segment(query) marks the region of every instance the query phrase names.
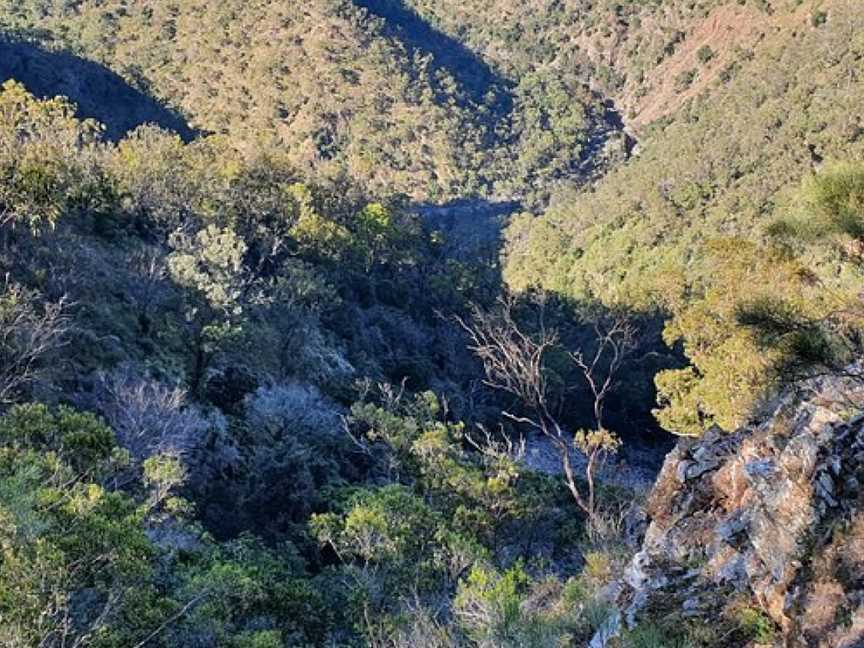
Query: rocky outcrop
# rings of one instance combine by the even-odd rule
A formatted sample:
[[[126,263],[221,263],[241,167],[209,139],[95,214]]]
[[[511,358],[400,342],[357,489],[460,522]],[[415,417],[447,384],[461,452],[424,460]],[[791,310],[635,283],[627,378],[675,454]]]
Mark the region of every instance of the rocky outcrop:
[[[632,625],[653,614],[679,614],[684,617],[720,618],[731,601],[743,602],[773,626],[773,645],[836,648],[864,647],[864,416],[852,385],[824,382],[810,385],[808,396],[797,394],[782,401],[764,423],[729,434],[714,429],[698,440],[683,440],[668,456],[648,501],[649,525],[642,545],[622,579],[618,605],[625,624]]]

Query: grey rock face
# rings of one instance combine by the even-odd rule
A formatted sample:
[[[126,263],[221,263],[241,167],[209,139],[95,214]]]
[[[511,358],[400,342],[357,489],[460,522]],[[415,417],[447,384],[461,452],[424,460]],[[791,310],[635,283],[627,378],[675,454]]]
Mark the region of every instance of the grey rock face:
[[[864,646],[864,495],[860,488],[864,474],[864,422],[848,399],[831,398],[842,386],[823,381],[806,398],[786,397],[763,423],[728,434],[713,429],[698,441],[684,440],[668,456],[649,499],[648,512],[651,521],[641,548],[622,577],[623,590],[619,602],[624,622],[631,625],[653,604],[673,600],[681,616],[705,615],[707,619],[723,607],[728,592],[734,592],[768,615],[779,627],[777,645],[822,648]]]

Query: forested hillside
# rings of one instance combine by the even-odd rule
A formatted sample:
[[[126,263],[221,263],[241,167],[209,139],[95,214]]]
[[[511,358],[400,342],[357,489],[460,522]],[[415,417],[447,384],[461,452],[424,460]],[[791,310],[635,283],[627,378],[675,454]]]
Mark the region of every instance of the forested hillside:
[[[733,2],[722,0],[700,0],[668,3],[633,0],[540,0],[518,3],[507,0],[458,2],[451,0],[411,0],[405,4],[437,28],[466,44],[506,78],[536,86],[538,80],[572,87],[585,83],[616,103],[632,128],[644,126],[681,105],[671,88],[679,75],[683,80],[691,70],[699,86],[714,77],[743,53],[797,12],[810,13],[813,8],[797,0],[764,0]],[[381,15],[396,19],[405,10],[398,0],[365,3]]]
[[[860,100],[864,86],[859,73],[864,49],[861,37],[862,17],[855,2],[841,1],[802,5],[787,15],[779,12],[778,27],[751,50],[742,52],[727,71],[686,102],[675,116],[654,123],[641,139],[638,158],[611,173],[589,194],[562,193],[541,219],[521,218],[511,229],[507,277],[512,286],[541,285],[579,300],[589,296],[641,310],[661,310],[673,315],[665,333],[670,344],[681,340],[695,367],[661,377],[669,429],[694,434],[716,422],[732,428],[742,422],[766,387],[765,360],[751,334],[736,327],[734,311],[737,303],[773,294],[798,295],[812,307],[814,295],[830,293],[827,287],[797,286],[795,267],[766,261],[784,254],[764,248],[770,224],[794,212],[811,219],[813,206],[801,181],[819,170],[829,171],[838,163],[861,160],[864,148]],[[856,290],[857,275],[850,276],[835,252],[808,247],[806,264],[831,288]],[[712,320],[721,322],[718,331],[707,325]],[[694,425],[693,408],[700,412]]]
[[[161,3],[131,2],[30,3],[14,0],[3,4],[1,28],[13,35],[52,50],[63,47],[106,66],[144,92],[151,93],[188,118],[192,127],[205,132],[224,133],[242,150],[274,146],[287,153],[298,168],[330,177],[343,173],[373,189],[403,192],[416,199],[439,201],[469,195],[521,197],[527,192],[544,190],[543,182],[566,177],[576,180],[587,157],[584,150],[592,131],[605,132],[608,127],[602,99],[578,80],[530,75],[524,79],[503,77],[475,52],[416,17],[409,30],[375,16],[378,8],[341,0],[315,0],[306,3],[228,2],[215,7],[206,2]]]
[[[864,590],[860,577],[864,312],[864,14],[857,0],[223,0],[0,0],[0,647],[5,648],[451,648],[854,647],[864,640]]]
[[[2,12],[7,29],[49,48],[63,47],[104,65],[185,115],[194,129],[227,135],[243,151],[277,145],[297,166],[323,174],[346,172],[365,183],[418,196],[443,197],[480,190],[478,170],[485,165],[487,131],[491,124],[445,71],[431,69],[429,61],[407,52],[402,44],[381,34],[381,25],[367,19],[349,3],[320,0],[299,4],[260,2],[127,3],[119,0],[111,3],[6,3]]]

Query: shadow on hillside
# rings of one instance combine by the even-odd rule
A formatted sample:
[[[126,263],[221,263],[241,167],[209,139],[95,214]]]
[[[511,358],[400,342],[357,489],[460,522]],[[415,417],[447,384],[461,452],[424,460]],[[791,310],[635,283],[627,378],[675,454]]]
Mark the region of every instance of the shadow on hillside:
[[[0,40],[0,82],[14,79],[25,85],[34,95],[44,98],[65,95],[78,106],[77,116],[96,119],[106,126],[105,137],[111,140],[121,139],[126,133],[145,123],[152,123],[176,132],[187,142],[197,135],[181,117],[143,92],[133,87],[124,79],[104,66],[66,52],[54,52],[43,49],[31,43]]]
[[[607,424],[619,434],[625,443],[620,456],[629,467],[650,480],[655,476],[675,440],[659,426],[652,413],[658,399],[654,379],[659,371],[684,367],[687,362],[678,349],[668,349],[662,337],[665,319],[656,313],[631,312],[626,314],[638,331],[636,348],[626,370],[619,378],[618,385],[607,401]],[[500,275],[504,233],[512,215],[522,210],[518,202],[497,202],[467,199],[441,205],[416,205],[412,208],[430,230],[441,232],[446,257],[470,263],[480,263],[496,270],[496,284],[504,291],[503,279]],[[534,295],[529,292],[521,297],[522,314],[544,311],[548,324],[558,330],[563,348],[582,349],[590,356],[596,335],[592,320],[585,320],[586,312],[608,317],[613,314],[601,305],[577,302],[554,292],[548,292],[542,306],[534,302]],[[593,421],[591,406],[593,402],[582,375],[572,368],[561,374],[570,390],[561,411],[562,421],[572,430],[590,427]]]
[[[441,232],[444,236],[446,252],[448,256],[458,259],[476,262],[477,258],[483,258],[497,266],[497,262],[503,245],[503,233],[511,215],[520,211],[521,205],[516,201],[493,202],[480,199],[464,199],[440,205],[424,204],[414,206],[413,210],[420,216],[428,229]]]
[[[460,42],[435,28],[404,4],[403,0],[353,0],[356,5],[365,9],[372,14],[386,20],[385,33],[402,41],[409,49],[433,54],[432,72],[443,70],[449,72],[468,93],[473,101],[479,104],[485,103],[490,92],[494,95],[493,111],[503,115],[512,110],[512,99],[508,90],[510,82],[499,75],[480,57]]]

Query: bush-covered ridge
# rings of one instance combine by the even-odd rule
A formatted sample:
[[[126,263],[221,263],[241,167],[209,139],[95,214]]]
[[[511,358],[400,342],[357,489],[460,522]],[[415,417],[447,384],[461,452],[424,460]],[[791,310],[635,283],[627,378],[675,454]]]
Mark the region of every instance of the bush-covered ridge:
[[[375,191],[400,191],[416,199],[439,202],[469,195],[544,196],[550,180],[579,179],[590,132],[607,130],[602,99],[575,77],[536,70],[517,80],[499,78],[482,59],[445,34],[419,39],[346,0],[316,0],[301,5],[263,0],[253,2],[158,4],[117,0],[110,3],[9,3],[0,13],[0,28],[50,49],[67,48],[84,58],[102,63],[142,91],[151,93],[188,118],[192,127],[203,132],[226,133],[242,151],[276,146],[305,172],[331,178],[343,173]],[[486,80],[478,86],[474,78],[486,68]],[[412,25],[426,28],[420,19]]]
[[[696,374],[686,373],[691,407],[698,402],[706,418],[695,426],[664,420],[671,429],[691,432],[714,420],[733,428],[747,416],[765,385],[759,365],[767,361],[746,333],[736,333],[735,303],[775,291],[792,295],[787,280],[794,280],[795,270],[779,271],[759,243],[768,243],[765,234],[774,219],[813,208],[812,203],[799,189],[801,178],[821,169],[830,173],[830,161],[859,160],[864,155],[859,97],[863,91],[857,69],[864,54],[860,13],[852,2],[821,3],[827,19],[814,25],[811,20],[776,32],[735,64],[735,72],[689,103],[674,117],[656,124],[640,142],[639,156],[609,174],[590,193],[562,192],[542,218],[521,217],[510,227],[506,279],[517,290],[536,284],[578,300],[593,295],[607,302],[663,312],[672,317],[666,333],[669,343],[683,342],[685,352],[696,365]],[[841,263],[835,250],[817,246],[809,249],[806,265],[831,286],[853,289],[858,276]],[[674,389],[665,381],[660,385],[674,401],[682,397],[680,381]],[[826,290],[812,289],[804,301],[812,307],[813,298]],[[717,337],[712,338],[711,320],[718,322]]]
[[[853,2],[568,2],[542,5],[496,2],[502,21],[489,21],[483,3],[17,3],[1,16],[37,59],[36,76],[50,86],[43,62],[72,46],[196,118],[222,120],[217,132],[184,139],[125,114],[106,130],[62,98],[39,100],[11,81],[0,89],[0,642],[15,648],[225,646],[226,648],[287,648],[289,646],[541,648],[600,643],[604,648],[783,644],[807,623],[806,638],[839,648],[833,637],[855,634],[859,584],[848,581],[848,556],[856,556],[864,266],[864,163],[861,160],[859,13]],[[609,133],[621,126],[604,93],[650,101],[671,84],[676,97],[657,104],[664,117],[642,132],[636,158],[601,178],[608,162],[624,162],[632,141]],[[645,507],[630,462],[657,429],[650,410],[667,430],[703,440],[683,441]],[[531,207],[557,196],[543,217],[523,215],[508,230],[505,266],[499,257],[499,208],[471,198],[451,206],[410,206],[411,200],[494,193],[523,196]],[[791,417],[731,433],[744,420],[758,415],[782,383],[828,375],[835,392],[800,402],[791,390]],[[266,104],[293,95],[308,126],[326,134],[307,158]],[[419,123],[447,141],[440,167],[402,165],[401,158],[439,163],[413,145]],[[759,503],[717,526],[721,543],[705,523],[737,498]],[[386,157],[384,166],[361,166],[348,154],[360,139]],[[765,533],[805,567],[794,574],[766,548]],[[310,63],[296,96],[283,74],[299,56]],[[640,546],[662,545],[649,574],[629,558]],[[731,17],[755,18],[733,43],[717,41]],[[703,574],[696,601],[685,583],[669,596],[652,588]],[[712,563],[732,571],[738,595],[714,586]],[[466,149],[453,144],[478,141],[481,167],[461,166]],[[639,74],[649,64],[682,69],[655,81]],[[823,426],[820,412],[831,398],[839,424]],[[446,191],[427,184],[440,171],[454,174]],[[485,221],[434,229],[469,212]],[[367,129],[385,103],[389,111],[385,129]],[[454,116],[459,132],[441,131],[436,115]],[[795,500],[771,489],[794,479]],[[777,596],[772,584],[807,584]],[[196,117],[189,108],[221,105]]]
[[[434,78],[423,59],[413,60],[398,41],[383,36],[380,25],[366,18],[349,3],[318,0],[301,5],[270,2],[153,4],[141,2],[79,3],[73,8],[61,2],[48,5],[13,2],[1,10],[6,29],[51,47],[68,47],[85,58],[101,62],[144,91],[152,93],[188,117],[193,127],[205,132],[230,134],[237,145],[249,151],[277,145],[297,166],[327,176],[344,170],[363,183],[419,196],[450,197],[457,191],[479,191],[486,124],[481,116],[472,115],[451,78]]]

